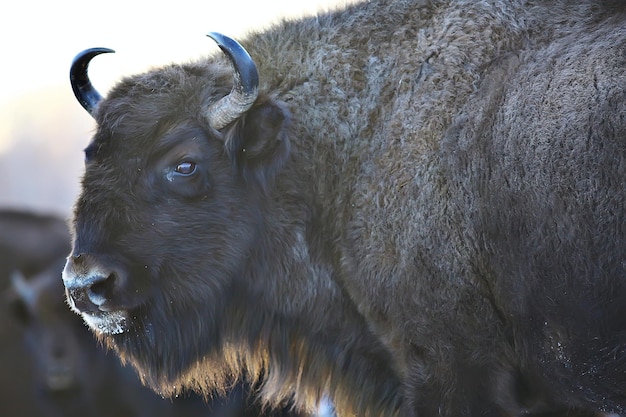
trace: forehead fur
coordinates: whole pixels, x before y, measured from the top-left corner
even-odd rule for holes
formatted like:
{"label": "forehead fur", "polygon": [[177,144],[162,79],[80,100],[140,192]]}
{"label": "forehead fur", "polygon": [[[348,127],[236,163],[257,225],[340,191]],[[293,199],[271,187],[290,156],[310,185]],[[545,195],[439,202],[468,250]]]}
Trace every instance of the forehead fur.
{"label": "forehead fur", "polygon": [[126,77],[115,86],[97,108],[95,113],[98,129],[91,146],[96,149],[98,154],[108,154],[114,149],[148,149],[156,139],[176,124],[186,121],[195,121],[201,125],[207,125],[201,113],[206,103],[211,103],[228,94],[232,86],[232,66],[220,59],[200,61],[188,64],[174,65],[158,68],[142,74]]}

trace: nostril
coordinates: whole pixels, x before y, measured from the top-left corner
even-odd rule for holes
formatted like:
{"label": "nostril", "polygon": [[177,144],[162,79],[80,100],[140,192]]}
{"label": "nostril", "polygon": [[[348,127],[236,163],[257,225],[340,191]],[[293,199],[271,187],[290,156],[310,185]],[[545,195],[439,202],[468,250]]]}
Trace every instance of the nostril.
{"label": "nostril", "polygon": [[88,288],[87,293],[89,300],[93,303],[98,306],[102,306],[106,301],[111,299],[117,277],[115,273],[112,273],[106,277],[95,282]]}
{"label": "nostril", "polygon": [[115,308],[120,301],[120,293],[126,282],[127,275],[124,269],[113,264],[109,258],[92,254],[77,251],[68,258],[62,273],[63,282],[66,289],[66,297],[71,309],[79,313],[96,313],[106,311]]}

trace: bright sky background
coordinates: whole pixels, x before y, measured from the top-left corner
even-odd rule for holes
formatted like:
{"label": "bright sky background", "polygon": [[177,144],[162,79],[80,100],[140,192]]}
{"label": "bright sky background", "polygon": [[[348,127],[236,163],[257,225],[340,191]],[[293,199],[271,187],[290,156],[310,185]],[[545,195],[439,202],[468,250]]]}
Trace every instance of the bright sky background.
{"label": "bright sky background", "polygon": [[197,57],[210,49],[213,43],[203,35],[210,31],[217,31],[235,37],[245,33],[247,29],[266,25],[282,15],[295,16],[345,3],[345,0],[242,0],[218,1],[180,0],[165,2],[122,0],[93,1],[62,0],[22,0],[18,2],[4,2],[0,9],[0,36],[2,60],[1,103],[20,94],[53,84],[66,82],[70,62],[79,51],[93,46],[105,46],[116,50],[117,57],[102,60],[92,69],[97,77],[99,71],[107,82],[134,69]]}
{"label": "bright sky background", "polygon": [[210,31],[217,31],[235,38],[243,36],[249,29],[263,27],[281,16],[295,17],[346,4],[348,0],[242,0],[220,1],[181,0],[166,2],[122,0],[95,1],[59,0],[21,0],[16,2],[4,1],[0,7],[0,206],[6,205],[67,214],[78,188],[78,180],[82,171],[82,152],[94,128],[92,120],[74,99],[69,83],[69,67],[74,56],[83,49],[100,46],[114,49],[117,53],[98,57],[90,67],[90,76],[97,89],[104,95],[113,83],[123,76],[155,66],[198,58],[215,48],[213,42],[204,35]]}

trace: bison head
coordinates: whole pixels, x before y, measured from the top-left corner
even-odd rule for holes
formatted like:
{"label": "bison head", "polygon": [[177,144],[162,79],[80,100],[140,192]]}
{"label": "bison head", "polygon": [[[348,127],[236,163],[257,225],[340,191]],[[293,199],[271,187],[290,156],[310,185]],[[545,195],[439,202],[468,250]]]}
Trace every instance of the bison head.
{"label": "bison head", "polygon": [[75,205],[73,249],[62,274],[68,302],[96,334],[142,370],[144,380],[164,392],[177,390],[171,383],[173,377],[211,351],[211,344],[225,344],[226,327],[238,327],[241,318],[231,306],[256,304],[240,277],[264,227],[262,199],[290,152],[286,132],[288,113],[282,105],[271,98],[259,95],[257,70],[248,53],[235,41],[218,34],[210,34],[224,52],[228,60],[218,56],[213,60],[162,69],[124,80],[103,100],[87,78],[87,65],[94,56],[110,50],[100,48],[88,50],[78,55],[71,69],[71,79],[76,98],[97,121],[98,128],[92,141],[85,151],[86,168],[83,180],[83,192]]}

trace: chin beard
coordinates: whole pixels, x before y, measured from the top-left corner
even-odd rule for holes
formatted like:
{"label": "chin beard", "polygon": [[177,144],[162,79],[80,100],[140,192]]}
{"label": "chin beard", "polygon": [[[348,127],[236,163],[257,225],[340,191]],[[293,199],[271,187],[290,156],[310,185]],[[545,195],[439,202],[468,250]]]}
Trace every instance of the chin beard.
{"label": "chin beard", "polygon": [[291,316],[283,316],[271,308],[263,308],[257,297],[246,297],[246,292],[232,289],[219,297],[215,294],[202,300],[178,298],[178,302],[170,302],[171,298],[153,298],[138,308],[128,311],[123,333],[100,333],[99,338],[110,348],[115,350],[124,363],[132,365],[143,383],[164,397],[171,397],[192,390],[207,397],[227,393],[236,382],[249,383],[269,408],[277,408],[292,400],[295,408],[305,412],[314,411],[324,395],[329,394],[338,406],[347,413],[368,416],[394,414],[400,405],[399,384],[391,366],[391,360],[382,346],[378,346],[366,327],[356,324],[350,337],[343,340],[337,338],[337,332],[312,332],[310,323]]}
{"label": "chin beard", "polygon": [[[142,382],[163,397],[173,397],[191,389],[207,398],[227,394],[235,384],[242,382],[254,387],[266,404],[272,408],[284,407],[285,403],[294,401],[294,381],[285,382],[288,372],[284,366],[294,369],[295,365],[289,360],[289,352],[284,352],[280,359],[271,357],[268,347],[270,339],[277,339],[289,346],[284,337],[276,337],[283,332],[270,325],[271,321],[264,319],[263,314],[254,315],[252,321],[242,322],[241,315],[231,314],[214,321],[215,311],[179,311],[144,307],[128,313],[125,330],[119,333],[98,333],[98,338],[109,348],[116,352],[124,364],[130,364],[136,371]],[[297,408],[305,410],[313,410],[319,400],[321,393],[317,392],[312,395],[308,393],[298,401]],[[273,366],[271,375],[268,375],[270,361]]]}
{"label": "chin beard", "polygon": [[[202,311],[191,309],[183,310],[168,301],[167,308],[161,308],[162,304],[148,304],[127,312],[117,312],[96,317],[90,316],[85,319],[99,340],[110,349],[116,352],[124,364],[132,364],[143,383],[164,397],[171,397],[179,394],[187,388],[200,391],[209,397],[216,392],[222,393],[243,376],[238,373],[242,361],[227,347],[233,344],[224,340],[224,323],[211,318],[217,317],[214,309]],[[228,358],[234,359],[235,366]]]}
{"label": "chin beard", "polygon": [[84,321],[92,331],[98,335],[110,335],[123,333],[127,329],[127,325],[129,321],[127,311],[114,311],[110,312],[90,313],[80,313]]}

